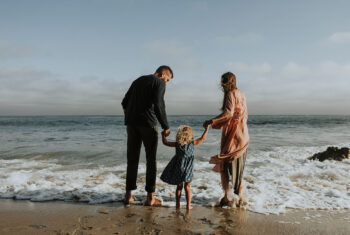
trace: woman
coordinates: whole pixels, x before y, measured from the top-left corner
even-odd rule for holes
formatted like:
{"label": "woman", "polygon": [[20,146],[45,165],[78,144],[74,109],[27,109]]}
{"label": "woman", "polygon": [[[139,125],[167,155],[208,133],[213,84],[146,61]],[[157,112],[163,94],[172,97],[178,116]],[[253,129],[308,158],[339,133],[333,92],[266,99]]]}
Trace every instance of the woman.
{"label": "woman", "polygon": [[240,197],[238,204],[239,206],[242,201],[241,194],[242,190],[243,172],[246,159],[246,153],[249,142],[249,137],[247,125],[247,118],[248,116],[245,95],[236,87],[236,78],[234,74],[230,72],[224,73],[221,78],[221,84],[224,95],[223,104],[221,109],[222,113],[216,117],[206,121],[202,124],[205,127],[211,124],[213,129],[222,129],[221,144],[221,153],[210,158],[210,163],[215,164],[213,170],[221,173],[221,181],[224,192],[224,197],[220,200],[220,206],[229,205],[228,193],[229,189],[229,174],[231,174],[234,193]]}

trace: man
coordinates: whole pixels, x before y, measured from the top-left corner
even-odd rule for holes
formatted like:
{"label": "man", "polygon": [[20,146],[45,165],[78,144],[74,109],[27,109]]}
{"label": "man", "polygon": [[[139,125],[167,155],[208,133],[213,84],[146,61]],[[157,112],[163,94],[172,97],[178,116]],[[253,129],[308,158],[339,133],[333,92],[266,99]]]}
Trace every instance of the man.
{"label": "man", "polygon": [[127,127],[127,165],[126,186],[125,203],[130,205],[134,200],[131,191],[137,188],[136,184],[141,145],[142,142],[145,148],[146,156],[146,184],[145,189],[147,192],[147,198],[146,205],[153,206],[161,205],[160,201],[154,197],[157,170],[156,161],[156,156],[158,141],[158,134],[157,119],[167,137],[170,133],[165,109],[164,98],[165,88],[167,83],[173,78],[173,73],[170,67],[163,65],[158,68],[154,74],[140,77],[133,82],[126,94],[122,102],[125,118],[125,124]]}

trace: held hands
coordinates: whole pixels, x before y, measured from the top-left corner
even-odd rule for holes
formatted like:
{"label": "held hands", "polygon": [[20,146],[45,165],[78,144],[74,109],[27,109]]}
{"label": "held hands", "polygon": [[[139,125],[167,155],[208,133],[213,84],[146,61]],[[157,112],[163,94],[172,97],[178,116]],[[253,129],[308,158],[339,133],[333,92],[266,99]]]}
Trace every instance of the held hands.
{"label": "held hands", "polygon": [[203,142],[206,138],[209,130],[209,126],[210,126],[212,122],[211,120],[208,120],[204,122],[203,125],[203,126],[205,129],[201,137],[195,140],[194,139],[194,144],[195,146],[198,145]]}
{"label": "held hands", "polygon": [[203,127],[206,129],[212,124],[212,120],[207,120],[203,123]]}
{"label": "held hands", "polygon": [[162,134],[162,136],[166,137],[170,135],[170,130],[168,129],[164,130],[163,130],[161,134]]}
{"label": "held hands", "polygon": [[205,139],[207,134],[208,134],[209,128],[211,124],[209,124],[205,126],[203,125],[205,129],[203,135]]}
{"label": "held hands", "polygon": [[161,132],[162,136],[162,141],[164,145],[171,147],[175,147],[175,143],[177,142],[169,142],[166,137],[169,136],[170,132],[170,130],[168,129],[166,130],[165,130]]}

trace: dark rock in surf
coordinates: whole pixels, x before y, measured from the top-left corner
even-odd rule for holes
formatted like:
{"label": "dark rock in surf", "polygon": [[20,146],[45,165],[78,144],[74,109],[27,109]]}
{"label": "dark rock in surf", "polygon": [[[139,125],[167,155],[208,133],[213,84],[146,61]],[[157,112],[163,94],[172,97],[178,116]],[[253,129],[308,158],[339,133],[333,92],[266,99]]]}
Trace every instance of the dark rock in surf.
{"label": "dark rock in surf", "polygon": [[322,162],[325,160],[332,160],[341,161],[345,159],[349,159],[350,157],[350,152],[349,148],[343,147],[345,148],[340,148],[340,149],[336,147],[328,147],[326,151],[321,152],[317,153],[307,159],[310,160],[318,160]]}

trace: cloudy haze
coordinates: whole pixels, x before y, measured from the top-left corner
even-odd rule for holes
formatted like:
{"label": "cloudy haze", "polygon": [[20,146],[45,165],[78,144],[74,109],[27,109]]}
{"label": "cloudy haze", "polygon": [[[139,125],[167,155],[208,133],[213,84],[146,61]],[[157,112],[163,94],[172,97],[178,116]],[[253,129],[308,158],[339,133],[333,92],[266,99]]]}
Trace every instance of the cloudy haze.
{"label": "cloudy haze", "polygon": [[132,81],[140,75],[153,73],[159,65],[166,64],[173,68],[175,77],[167,86],[166,105],[169,114],[218,114],[222,96],[219,86],[220,75],[229,70],[236,74],[238,87],[247,95],[249,114],[350,114],[350,18],[347,13],[350,6],[348,1],[162,1],[105,1],[25,1],[1,1],[0,16],[0,115],[105,115],[122,114],[120,102]]}

